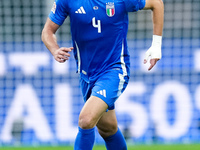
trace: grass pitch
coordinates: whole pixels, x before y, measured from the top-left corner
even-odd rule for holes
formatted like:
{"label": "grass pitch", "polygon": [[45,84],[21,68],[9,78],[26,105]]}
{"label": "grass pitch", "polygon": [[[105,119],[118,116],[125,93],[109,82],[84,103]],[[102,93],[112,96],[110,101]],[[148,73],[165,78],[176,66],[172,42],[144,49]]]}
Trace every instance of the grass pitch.
{"label": "grass pitch", "polygon": [[[184,145],[186,144],[181,144],[179,145],[131,145],[133,146],[129,145],[128,148],[128,150],[200,150],[200,144],[190,144]],[[67,146],[64,146],[60,147],[0,147],[0,150],[73,150],[73,147]],[[103,146],[96,146],[98,145],[94,146],[93,150],[105,150],[107,149]]]}

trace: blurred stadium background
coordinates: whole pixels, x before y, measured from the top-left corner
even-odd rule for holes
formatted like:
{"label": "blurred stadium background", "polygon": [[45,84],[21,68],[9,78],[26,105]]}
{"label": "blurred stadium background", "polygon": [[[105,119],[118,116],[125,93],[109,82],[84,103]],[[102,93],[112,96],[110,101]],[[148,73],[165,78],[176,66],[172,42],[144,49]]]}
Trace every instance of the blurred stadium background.
{"label": "blurred stadium background", "polygon": [[[72,145],[77,132],[77,127],[78,115],[83,105],[75,62],[72,57],[68,62],[62,64],[56,63],[41,41],[40,35],[44,24],[53,4],[53,0],[0,0],[0,147],[20,145],[33,146],[40,146],[47,145],[52,146]],[[116,103],[116,110],[119,124],[129,144],[152,144],[156,143],[163,144],[189,144],[199,143],[200,139],[200,0],[164,0],[165,6],[165,20],[163,36],[163,58],[151,72],[147,72],[147,66],[143,65],[144,52],[150,47],[152,34],[151,11],[141,11],[137,13],[130,13],[129,16],[130,21],[129,26],[128,41],[131,57],[131,75],[130,84],[122,96]],[[69,21],[67,18],[65,22],[56,35],[61,46],[71,46]],[[96,133],[96,144],[103,144],[103,139]]]}

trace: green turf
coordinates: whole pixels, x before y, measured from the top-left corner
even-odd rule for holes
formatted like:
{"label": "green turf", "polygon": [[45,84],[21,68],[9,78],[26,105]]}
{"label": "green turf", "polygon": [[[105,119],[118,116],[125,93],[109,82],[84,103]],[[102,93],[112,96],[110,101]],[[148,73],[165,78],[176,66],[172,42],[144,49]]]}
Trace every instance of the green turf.
{"label": "green turf", "polygon": [[[138,145],[128,146],[128,150],[200,150],[200,144],[196,144],[190,145],[192,144],[185,145],[181,144],[183,145]],[[61,147],[0,147],[0,150],[73,150],[73,147],[66,147],[68,146],[64,147],[65,146]],[[105,150],[107,149],[103,146],[95,146],[93,150]]]}

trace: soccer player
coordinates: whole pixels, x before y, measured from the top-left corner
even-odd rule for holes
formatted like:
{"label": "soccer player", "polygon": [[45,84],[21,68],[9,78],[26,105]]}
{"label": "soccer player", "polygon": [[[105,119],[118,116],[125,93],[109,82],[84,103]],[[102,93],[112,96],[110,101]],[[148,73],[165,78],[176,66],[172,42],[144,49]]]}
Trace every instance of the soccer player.
{"label": "soccer player", "polygon": [[[159,59],[161,59],[161,48],[164,11],[163,2],[160,0],[56,0],[42,32],[42,40],[57,61],[63,63],[70,58],[70,51],[73,51],[77,66],[77,70],[80,75],[80,83],[85,103],[79,115],[79,131],[76,138],[74,148],[76,150],[91,150],[93,146],[95,137],[94,127],[97,126],[99,134],[102,136],[105,141],[106,147],[109,150],[126,150],[127,148],[124,138],[118,127],[115,111],[115,102],[125,89],[128,83],[130,71],[130,63],[126,37],[128,28],[128,12],[132,12],[144,9],[151,9],[153,13],[152,22],[153,20],[153,37],[152,44],[146,53],[144,61],[145,64],[150,56],[150,65],[149,70],[151,70]],[[73,47],[60,47],[57,43],[55,34],[58,29],[63,23],[68,15],[70,18],[72,39],[73,43]]]}

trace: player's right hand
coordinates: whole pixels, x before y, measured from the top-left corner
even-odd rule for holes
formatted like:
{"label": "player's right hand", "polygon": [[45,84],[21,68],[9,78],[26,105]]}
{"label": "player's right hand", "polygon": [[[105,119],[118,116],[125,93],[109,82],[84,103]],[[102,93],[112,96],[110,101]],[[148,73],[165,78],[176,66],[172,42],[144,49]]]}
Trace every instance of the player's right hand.
{"label": "player's right hand", "polygon": [[59,63],[64,63],[65,61],[69,59],[70,55],[69,52],[70,52],[75,48],[71,47],[67,48],[66,47],[62,47],[54,51],[53,55],[56,61],[61,62]]}
{"label": "player's right hand", "polygon": [[144,64],[146,64],[150,57],[150,67],[148,69],[149,71],[156,65],[157,61],[161,59],[162,55],[161,48],[161,46],[153,45],[146,51],[145,55]]}
{"label": "player's right hand", "polygon": [[152,45],[151,46],[147,51],[145,54],[145,56],[144,63],[145,65],[150,57],[150,67],[147,69],[150,70],[154,67],[158,60],[160,60],[162,56],[161,46],[162,44],[162,36],[157,35],[153,35]]}

